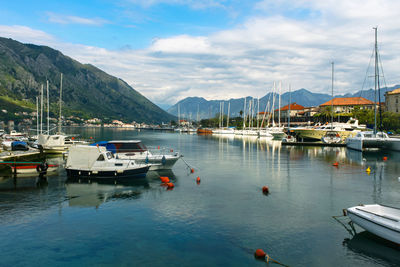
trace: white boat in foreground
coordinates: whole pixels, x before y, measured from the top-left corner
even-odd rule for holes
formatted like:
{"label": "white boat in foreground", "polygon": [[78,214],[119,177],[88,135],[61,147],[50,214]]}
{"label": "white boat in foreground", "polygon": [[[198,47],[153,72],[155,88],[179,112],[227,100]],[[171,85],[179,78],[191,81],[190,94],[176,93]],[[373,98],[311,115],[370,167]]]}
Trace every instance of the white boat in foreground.
{"label": "white boat in foreground", "polygon": [[391,207],[377,204],[372,204],[370,205],[361,205],[353,207],[347,209],[347,215],[350,217],[351,221],[364,229],[380,237],[400,245],[400,208]]}
{"label": "white boat in foreground", "polygon": [[77,145],[70,148],[68,157],[65,168],[69,177],[84,178],[116,178],[145,176],[151,165],[145,164],[138,164],[133,160],[116,159],[113,154],[104,147],[99,146]]}

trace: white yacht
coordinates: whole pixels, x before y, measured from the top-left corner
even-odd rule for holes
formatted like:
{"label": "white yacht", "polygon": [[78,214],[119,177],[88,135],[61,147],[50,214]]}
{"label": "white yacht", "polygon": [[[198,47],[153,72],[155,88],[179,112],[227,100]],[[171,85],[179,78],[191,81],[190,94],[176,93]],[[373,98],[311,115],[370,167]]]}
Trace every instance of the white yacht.
{"label": "white yacht", "polygon": [[346,144],[347,148],[356,150],[361,151],[369,149],[385,149],[397,151],[400,151],[400,138],[391,138],[385,133],[383,132],[365,131],[364,132],[360,132],[354,137],[346,139]]}
{"label": "white yacht", "polygon": [[339,132],[335,131],[327,131],[324,137],[321,138],[322,142],[328,144],[337,144],[342,142],[342,140],[340,136]]}
{"label": "white yacht", "polygon": [[178,159],[182,157],[180,153],[172,149],[168,149],[159,147],[155,148],[150,151],[140,140],[119,140],[113,141],[100,142],[96,144],[106,147],[107,150],[113,153],[117,158],[122,159],[134,160],[139,163],[151,164],[150,170],[162,170],[171,169]]}
{"label": "white yacht", "polygon": [[44,152],[49,153],[56,153],[54,154],[66,152],[70,146],[79,144],[82,145],[87,145],[88,143],[87,141],[77,140],[75,140],[75,138],[60,134],[51,135],[39,134],[37,144],[41,146],[42,146]]}
{"label": "white yacht", "polygon": [[120,178],[145,176],[151,165],[145,164],[139,164],[132,160],[125,160],[116,158],[113,154],[104,147],[98,146],[80,145],[70,146],[65,168],[69,177],[84,178]]}
{"label": "white yacht", "polygon": [[400,245],[400,209],[383,205],[375,204],[369,205],[361,205],[352,207],[347,209],[347,215],[350,217],[351,221],[364,229],[380,237]]}

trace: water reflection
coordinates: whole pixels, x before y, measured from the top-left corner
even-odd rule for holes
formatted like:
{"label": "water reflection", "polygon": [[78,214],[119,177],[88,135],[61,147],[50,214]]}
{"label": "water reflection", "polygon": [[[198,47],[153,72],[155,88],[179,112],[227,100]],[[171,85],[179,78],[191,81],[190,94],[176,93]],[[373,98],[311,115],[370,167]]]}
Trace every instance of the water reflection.
{"label": "water reflection", "polygon": [[377,262],[378,261],[384,261],[385,264],[389,264],[389,266],[400,266],[400,256],[399,258],[400,249],[395,245],[368,232],[364,231],[355,235],[350,239],[345,239],[343,243],[349,250],[359,255],[364,257],[369,260]]}

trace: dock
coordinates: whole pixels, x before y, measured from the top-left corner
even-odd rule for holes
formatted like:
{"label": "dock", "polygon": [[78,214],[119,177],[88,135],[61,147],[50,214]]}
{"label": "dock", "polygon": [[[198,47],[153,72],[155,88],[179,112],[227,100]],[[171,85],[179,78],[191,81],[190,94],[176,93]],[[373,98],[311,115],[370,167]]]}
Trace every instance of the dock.
{"label": "dock", "polygon": [[346,147],[346,145],[345,143],[341,143],[329,144],[321,142],[282,142],[281,145],[284,146],[310,146],[327,147]]}

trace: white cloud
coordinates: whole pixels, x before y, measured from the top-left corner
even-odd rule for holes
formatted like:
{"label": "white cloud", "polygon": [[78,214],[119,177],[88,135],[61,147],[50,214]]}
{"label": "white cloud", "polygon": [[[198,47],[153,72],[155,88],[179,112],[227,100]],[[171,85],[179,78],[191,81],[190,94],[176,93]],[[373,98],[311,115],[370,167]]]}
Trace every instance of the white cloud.
{"label": "white cloud", "polygon": [[[9,36],[21,41],[46,43],[83,63],[91,63],[109,73],[125,80],[137,90],[154,102],[174,104],[179,100],[189,96],[200,96],[209,99],[225,99],[241,97],[248,95],[259,97],[269,92],[274,81],[282,80],[285,90],[291,82],[292,89],[305,88],[315,92],[330,93],[331,62],[335,61],[335,93],[355,92],[361,89],[373,46],[373,26],[379,25],[379,40],[384,69],[388,86],[400,82],[400,70],[399,61],[400,39],[395,37],[400,34],[400,18],[395,11],[400,9],[400,4],[395,1],[316,1],[297,1],[283,0],[274,2],[273,9],[276,16],[266,12],[271,10],[270,1],[257,3],[258,15],[247,19],[244,23],[228,30],[219,31],[207,36],[192,36],[188,34],[155,39],[148,48],[140,50],[127,49],[109,50],[103,48],[57,42],[50,36],[42,32],[24,27],[25,36],[20,29],[0,26],[1,31],[9,32]],[[300,15],[287,15],[282,10],[289,10],[285,6],[306,10]]]}
{"label": "white cloud", "polygon": [[109,23],[108,21],[100,18],[87,18],[75,16],[58,14],[50,12],[46,13],[50,22],[60,24],[78,24],[94,26],[100,26],[104,24]]}
{"label": "white cloud", "polygon": [[11,38],[15,39],[21,42],[27,43],[44,44],[53,44],[55,40],[55,38],[49,34],[46,33],[42,31],[33,29],[29,27],[20,25],[14,25],[10,26],[6,25],[0,25],[0,32],[2,37]]}

